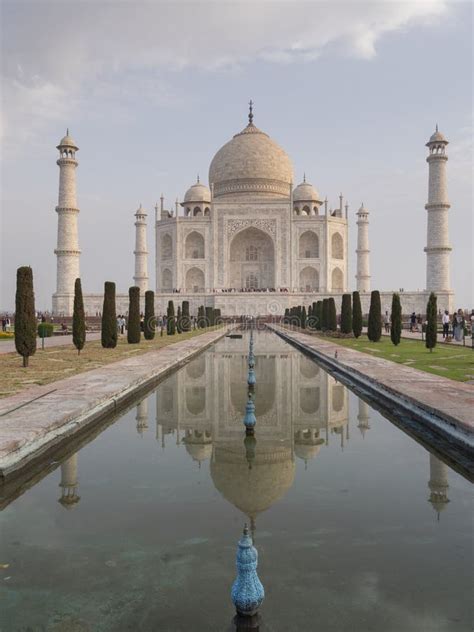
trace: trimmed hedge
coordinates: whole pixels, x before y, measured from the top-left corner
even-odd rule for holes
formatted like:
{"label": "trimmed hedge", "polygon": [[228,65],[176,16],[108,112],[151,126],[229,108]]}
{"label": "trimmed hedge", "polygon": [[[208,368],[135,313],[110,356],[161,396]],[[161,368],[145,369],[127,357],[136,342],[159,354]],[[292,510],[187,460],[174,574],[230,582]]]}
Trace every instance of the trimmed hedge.
{"label": "trimmed hedge", "polygon": [[362,333],[363,321],[361,304],[360,295],[358,291],[354,291],[352,295],[352,330],[355,337],[356,338],[360,337],[361,333]]}
{"label": "trimmed hedge", "polygon": [[43,322],[38,325],[37,329],[38,337],[43,338],[47,338],[52,337],[54,329],[54,324],[50,323]]}

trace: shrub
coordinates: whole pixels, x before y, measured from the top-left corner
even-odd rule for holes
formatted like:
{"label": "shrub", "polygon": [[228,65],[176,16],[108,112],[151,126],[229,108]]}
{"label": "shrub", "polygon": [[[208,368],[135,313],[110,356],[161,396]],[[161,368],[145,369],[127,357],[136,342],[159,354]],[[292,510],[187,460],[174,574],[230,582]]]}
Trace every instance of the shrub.
{"label": "shrub", "polygon": [[129,312],[128,317],[127,340],[128,344],[136,344],[140,342],[141,335],[140,322],[140,288],[136,286],[129,287]]}
{"label": "shrub", "polygon": [[205,306],[205,317],[206,327],[209,327],[213,325],[213,320],[214,316],[212,307],[207,306],[206,308]]}
{"label": "shrub", "polygon": [[356,339],[361,336],[363,324],[361,303],[359,291],[354,291],[352,295],[352,331]]}
{"label": "shrub", "polygon": [[306,310],[305,306],[302,306],[301,311],[301,328],[305,329],[306,327],[307,321],[307,317]]}
{"label": "shrub", "polygon": [[203,305],[198,308],[198,318],[197,316],[198,324],[198,328],[202,329],[206,327],[205,313],[205,309]]}
{"label": "shrub", "polygon": [[398,293],[394,293],[392,297],[391,318],[390,332],[391,340],[394,345],[398,345],[400,343],[402,327],[402,314],[400,301],[400,297]]}
{"label": "shrub", "polygon": [[182,304],[182,331],[185,332],[191,331],[191,321],[189,307],[189,301],[183,301]]}
{"label": "shrub", "polygon": [[51,323],[41,322],[43,323],[38,324],[37,331],[38,337],[43,338],[45,338],[52,337],[54,329],[54,325]]}
{"label": "shrub", "polygon": [[37,332],[34,297],[33,280],[33,275],[31,267],[27,266],[17,268],[17,280],[15,304],[15,347],[18,353],[23,359],[23,367],[28,367],[30,356],[34,355],[36,348],[36,336]]}
{"label": "shrub", "polygon": [[105,282],[104,287],[104,297],[102,314],[101,343],[103,348],[115,348],[117,344],[117,323],[115,297],[115,283],[111,282]]}
{"label": "shrub", "polygon": [[382,333],[382,327],[381,306],[380,295],[379,291],[372,291],[369,313],[368,326],[368,330],[367,334],[370,341],[377,342],[380,340]]}
{"label": "shrub", "polygon": [[77,350],[79,355],[81,350],[84,348],[86,339],[86,325],[81,282],[80,278],[75,279],[74,296],[74,303],[73,312],[72,329],[73,343]]}
{"label": "shrub", "polygon": [[351,294],[343,294],[342,298],[341,313],[341,333],[348,334],[352,332],[352,315]]}
{"label": "shrub", "polygon": [[174,304],[172,300],[168,301],[167,316],[167,335],[175,335],[176,331]]}
{"label": "shrub", "polygon": [[437,299],[436,295],[432,292],[429,297],[427,308],[427,316],[426,335],[425,342],[426,346],[431,352],[436,345],[437,341]]}
{"label": "shrub", "polygon": [[145,292],[145,303],[144,326],[144,336],[146,340],[151,340],[155,337],[156,321],[155,313],[154,308],[154,292],[150,290]]}
{"label": "shrub", "polygon": [[337,315],[336,310],[335,301],[333,297],[328,299],[328,313],[327,328],[331,331],[337,331]]}
{"label": "shrub", "polygon": [[181,306],[178,305],[176,321],[176,332],[179,334],[181,334],[183,330],[182,327],[182,315]]}
{"label": "shrub", "polygon": [[321,327],[322,331],[326,331],[328,329],[329,321],[329,310],[328,299],[326,298],[327,299],[323,299],[322,303],[321,318]]}

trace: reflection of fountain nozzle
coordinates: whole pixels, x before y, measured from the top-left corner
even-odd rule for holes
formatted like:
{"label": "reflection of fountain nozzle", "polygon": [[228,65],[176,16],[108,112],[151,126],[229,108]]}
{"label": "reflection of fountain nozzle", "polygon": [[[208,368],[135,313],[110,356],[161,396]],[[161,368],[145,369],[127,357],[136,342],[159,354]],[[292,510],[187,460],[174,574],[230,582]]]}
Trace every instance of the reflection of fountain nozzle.
{"label": "reflection of fountain nozzle", "polygon": [[253,428],[250,432],[248,428],[246,431],[246,436],[244,440],[244,443],[246,455],[246,459],[249,465],[249,469],[252,469],[252,465],[255,459],[256,453],[256,440],[253,434]]}
{"label": "reflection of fountain nozzle", "polygon": [[249,367],[248,377],[247,382],[249,387],[254,387],[256,383],[256,379],[255,372],[253,367]]}
{"label": "reflection of fountain nozzle", "polygon": [[253,434],[254,429],[256,424],[255,409],[255,405],[251,396],[250,395],[246,405],[245,414],[243,421],[244,425],[245,425],[247,434]]}

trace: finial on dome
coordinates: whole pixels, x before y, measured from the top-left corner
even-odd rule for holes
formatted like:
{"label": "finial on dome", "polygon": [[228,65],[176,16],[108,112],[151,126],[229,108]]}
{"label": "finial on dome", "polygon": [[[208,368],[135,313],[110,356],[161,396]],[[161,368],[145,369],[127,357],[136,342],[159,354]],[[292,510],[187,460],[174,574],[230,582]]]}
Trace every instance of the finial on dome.
{"label": "finial on dome", "polygon": [[197,182],[199,185],[200,181],[200,177],[198,172],[197,177]]}
{"label": "finial on dome", "polygon": [[438,129],[438,123],[436,123],[436,132],[440,131]]}
{"label": "finial on dome", "polygon": [[66,135],[67,136],[69,136],[69,128],[67,128]]}
{"label": "finial on dome", "polygon": [[306,183],[306,175],[304,171],[304,173],[303,182]]}
{"label": "finial on dome", "polygon": [[249,102],[249,113],[248,117],[249,121],[249,125],[253,125],[253,103],[252,98]]}

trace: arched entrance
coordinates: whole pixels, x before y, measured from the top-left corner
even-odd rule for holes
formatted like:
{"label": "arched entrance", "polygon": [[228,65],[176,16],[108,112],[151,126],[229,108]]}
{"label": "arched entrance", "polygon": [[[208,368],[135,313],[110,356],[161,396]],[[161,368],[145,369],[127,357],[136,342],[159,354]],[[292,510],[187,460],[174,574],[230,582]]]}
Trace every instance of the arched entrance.
{"label": "arched entrance", "polygon": [[250,227],[236,234],[230,245],[229,256],[228,279],[229,287],[237,289],[262,289],[275,287],[275,264],[274,245],[271,237],[260,229]]}

